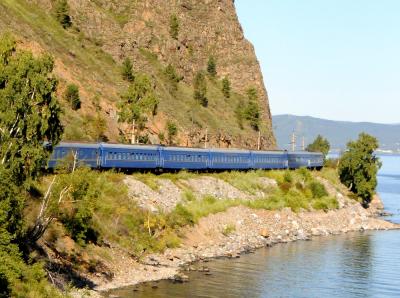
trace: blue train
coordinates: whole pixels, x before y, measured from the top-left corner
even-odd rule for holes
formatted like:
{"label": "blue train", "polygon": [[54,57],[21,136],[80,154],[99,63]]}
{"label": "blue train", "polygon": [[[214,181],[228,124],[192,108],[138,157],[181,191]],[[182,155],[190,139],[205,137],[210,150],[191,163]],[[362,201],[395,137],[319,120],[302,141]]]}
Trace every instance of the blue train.
{"label": "blue train", "polygon": [[99,143],[88,144],[86,143],[60,143],[55,147],[48,163],[48,168],[54,169],[60,161],[64,160],[69,155],[75,156],[76,162],[81,165],[85,165],[91,168],[104,169],[141,170],[179,170],[183,169],[190,170],[214,170],[218,171],[229,170],[270,169],[293,169],[303,167],[311,169],[320,169],[323,165],[323,153],[277,151],[259,151],[228,149],[209,149],[174,147],[168,147],[153,145],[130,145]]}

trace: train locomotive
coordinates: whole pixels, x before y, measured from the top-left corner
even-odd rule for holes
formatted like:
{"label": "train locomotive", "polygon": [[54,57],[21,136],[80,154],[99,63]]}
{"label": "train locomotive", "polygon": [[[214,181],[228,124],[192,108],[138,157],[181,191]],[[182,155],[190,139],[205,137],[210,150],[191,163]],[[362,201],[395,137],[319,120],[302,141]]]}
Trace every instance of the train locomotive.
{"label": "train locomotive", "polygon": [[170,147],[158,145],[131,145],[100,143],[72,143],[62,142],[54,147],[50,158],[47,165],[48,169],[54,169],[63,160],[69,155],[73,155],[77,164],[86,166],[95,169],[148,170],[167,170],[174,171],[179,170],[200,171],[213,170],[217,171],[234,170],[277,169],[294,169],[303,167],[311,169],[322,169],[324,157],[321,153],[314,152],[262,151],[245,150],[233,149],[210,149],[175,147]]}

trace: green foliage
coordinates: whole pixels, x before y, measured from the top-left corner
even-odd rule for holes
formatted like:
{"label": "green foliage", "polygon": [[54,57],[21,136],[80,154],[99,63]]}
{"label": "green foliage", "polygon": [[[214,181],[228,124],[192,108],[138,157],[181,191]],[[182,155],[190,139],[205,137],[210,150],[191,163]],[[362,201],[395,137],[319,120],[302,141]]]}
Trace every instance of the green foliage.
{"label": "green foliage", "polygon": [[43,141],[47,140],[56,145],[60,139],[63,130],[60,119],[61,109],[54,95],[57,85],[57,81],[51,74],[54,64],[51,56],[45,55],[35,59],[31,53],[15,50],[15,42],[11,36],[1,36],[0,41],[0,145],[0,161],[5,169],[9,170],[16,184],[21,186],[27,179],[36,177],[40,171],[42,165],[51,153],[43,147]]}
{"label": "green foliage", "polygon": [[122,95],[119,103],[117,104],[118,108],[119,121],[124,122],[131,124],[134,120],[139,127],[139,131],[143,129],[147,121],[147,117],[150,113],[152,115],[156,114],[157,108],[159,101],[157,98],[152,85],[150,79],[147,75],[138,73],[133,82],[129,87],[126,93]]}
{"label": "green foliage", "polygon": [[321,198],[327,196],[328,196],[328,194],[324,186],[324,185],[319,182],[315,181],[314,181],[310,183],[309,186],[310,189],[314,198]]}
{"label": "green foliage", "polygon": [[207,83],[203,71],[198,71],[194,79],[194,99],[200,103],[203,107],[207,107],[208,105],[208,100],[206,96],[207,90]]}
{"label": "green foliage", "polygon": [[80,97],[79,92],[79,88],[77,85],[73,84],[68,84],[64,93],[64,98],[70,105],[73,110],[77,110],[80,109],[81,105]]}
{"label": "green foliage", "polygon": [[23,260],[16,244],[11,243],[4,232],[0,230],[0,297],[63,297],[60,293],[47,282],[46,275],[40,263],[29,265]]}
{"label": "green foliage", "polygon": [[178,83],[182,80],[183,80],[183,76],[178,75],[173,65],[172,64],[168,64],[164,71],[164,73],[166,76],[172,87],[173,91],[176,91],[178,87]]}
{"label": "green foliage", "polygon": [[[85,245],[89,241],[97,242],[97,233],[94,228],[92,220],[95,206],[95,201],[99,199],[101,186],[96,176],[91,174],[90,170],[86,168],[79,168],[72,173],[59,174],[56,179],[56,182],[52,190],[52,195],[51,200],[52,204],[50,212],[63,223],[72,238],[81,245]],[[62,198],[61,203],[60,200],[60,195]],[[66,195],[62,196],[63,192]]]}
{"label": "green foliage", "polygon": [[170,29],[170,35],[172,38],[177,40],[178,39],[179,31],[179,21],[177,15],[174,14],[170,16],[170,25],[169,23]]}
{"label": "green foliage", "polygon": [[233,224],[229,224],[227,225],[223,228],[222,233],[224,236],[228,236],[234,232],[236,231],[236,226]]}
{"label": "green foliage", "polygon": [[55,16],[57,20],[62,26],[65,30],[66,29],[72,26],[72,23],[71,18],[69,14],[69,6],[67,0],[56,0],[55,6],[54,8]]}
{"label": "green foliage", "polygon": [[129,59],[128,57],[123,61],[121,69],[121,75],[124,81],[133,82],[135,78],[134,76],[133,69],[133,65],[131,59]]}
{"label": "green foliage", "polygon": [[168,121],[167,123],[168,141],[170,145],[174,143],[173,142],[178,133],[178,128],[176,124],[174,122]]}
{"label": "green foliage", "polygon": [[313,152],[319,152],[323,153],[324,157],[325,159],[330,149],[330,145],[327,139],[322,137],[321,135],[318,135],[314,141],[306,147],[306,151]]}
{"label": "green foliage", "polygon": [[354,193],[362,199],[364,207],[368,207],[377,185],[377,173],[381,165],[379,159],[374,155],[374,151],[379,147],[378,142],[376,138],[365,133],[361,133],[357,141],[352,141],[347,144],[347,151],[342,156],[339,163],[338,171],[341,182],[345,185]]}
{"label": "green foliage", "polygon": [[212,56],[210,56],[207,63],[207,70],[208,74],[212,77],[215,77],[217,74],[217,70],[216,61],[214,57]]}
{"label": "green foliage", "polygon": [[259,178],[265,177],[265,171],[250,171],[246,172],[232,171],[230,172],[224,172],[216,174],[215,173],[215,177],[225,181],[230,184],[236,188],[240,190],[248,193],[252,195],[256,195],[259,191],[265,193],[271,192],[271,187],[266,186]]}
{"label": "green foliage", "polygon": [[52,57],[45,55],[36,59],[30,52],[16,51],[16,43],[12,36],[3,34],[0,38],[0,297],[56,297],[60,295],[46,282],[45,273],[40,264],[22,258],[18,245],[22,245],[27,243],[23,218],[23,210],[25,203],[26,189],[32,180],[38,176],[42,165],[51,153],[42,145],[45,140],[57,145],[62,133],[62,128],[60,120],[60,108],[54,95],[58,81],[51,74],[54,64]]}
{"label": "green foliage", "polygon": [[243,124],[244,118],[244,104],[243,100],[240,100],[238,103],[237,107],[235,109],[235,114],[236,118],[239,128],[243,130],[244,128]]}
{"label": "green foliage", "polygon": [[84,116],[84,127],[85,133],[89,136],[92,141],[99,141],[106,142],[108,139],[105,134],[107,127],[107,123],[105,119],[101,114],[102,113],[97,112],[94,116],[89,114]]}
{"label": "green foliage", "polygon": [[222,92],[225,98],[230,98],[231,92],[231,84],[228,78],[229,77],[224,77],[222,81]]}
{"label": "green foliage", "polygon": [[248,102],[248,103],[243,112],[244,116],[245,119],[249,121],[250,126],[255,130],[258,131],[259,129],[261,113],[260,108],[258,104],[258,99],[257,90],[254,88],[250,88],[247,90]]}

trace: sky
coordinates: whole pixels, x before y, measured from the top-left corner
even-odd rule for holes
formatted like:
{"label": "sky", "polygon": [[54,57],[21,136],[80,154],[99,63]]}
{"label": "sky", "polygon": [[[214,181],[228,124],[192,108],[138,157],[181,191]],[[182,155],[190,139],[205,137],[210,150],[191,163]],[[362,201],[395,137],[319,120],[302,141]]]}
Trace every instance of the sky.
{"label": "sky", "polygon": [[400,0],[235,0],[238,15],[247,39],[252,42],[261,65],[265,84],[268,92],[272,115],[285,114],[305,115],[335,120],[376,122],[383,123],[400,123]]}

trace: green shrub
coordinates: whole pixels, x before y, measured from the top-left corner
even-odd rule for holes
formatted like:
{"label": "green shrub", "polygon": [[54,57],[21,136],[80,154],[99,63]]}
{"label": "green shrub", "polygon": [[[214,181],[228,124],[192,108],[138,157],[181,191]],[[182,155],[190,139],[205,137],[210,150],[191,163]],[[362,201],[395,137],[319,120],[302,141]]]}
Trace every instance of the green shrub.
{"label": "green shrub", "polygon": [[195,219],[193,214],[185,207],[182,204],[178,204],[175,208],[167,217],[169,226],[174,228],[181,227],[188,225],[192,225],[195,223]]}
{"label": "green shrub", "polygon": [[234,232],[236,231],[236,226],[233,224],[229,224],[227,225],[223,228],[222,233],[224,236],[228,236]]}
{"label": "green shrub", "polygon": [[178,128],[176,124],[174,122],[168,121],[167,123],[168,141],[169,144],[172,145],[174,140],[178,133]]}
{"label": "green shrub", "polygon": [[216,61],[214,57],[212,56],[210,56],[207,63],[207,70],[208,74],[212,77],[215,77],[217,74]]}
{"label": "green shrub", "polygon": [[312,201],[312,208],[316,210],[323,210],[326,212],[330,210],[337,209],[339,208],[339,205],[337,199],[330,197],[324,197]]}
{"label": "green shrub", "polygon": [[81,105],[80,97],[79,92],[79,88],[77,85],[73,84],[69,84],[66,89],[64,93],[64,98],[70,105],[73,110],[77,110],[80,109]]}
{"label": "green shrub", "polygon": [[250,126],[255,130],[258,131],[259,129],[261,114],[261,110],[258,104],[258,97],[257,90],[253,87],[252,87],[247,90],[248,101],[247,105],[244,109],[243,114],[245,119],[249,121]]}
{"label": "green shrub", "polygon": [[183,76],[178,75],[173,65],[172,64],[168,64],[164,71],[164,73],[170,83],[172,87],[173,91],[176,91],[178,87],[178,83],[183,80]]}
{"label": "green shrub", "polygon": [[328,194],[326,190],[324,185],[319,182],[314,181],[309,184],[309,187],[311,191],[314,198],[321,198],[325,196],[328,196]]}
{"label": "green shrub", "polygon": [[222,92],[225,98],[230,98],[231,88],[231,84],[228,78],[229,77],[224,77],[222,81]]}
{"label": "green shrub", "polygon": [[293,178],[292,173],[290,171],[286,171],[284,172],[283,181],[287,183],[292,184],[294,179]]}
{"label": "green shrub", "polygon": [[121,71],[121,75],[124,81],[133,82],[135,77],[134,77],[132,60],[127,57],[125,59],[122,64]]}
{"label": "green shrub", "polygon": [[198,71],[194,79],[194,99],[200,103],[203,107],[207,107],[208,105],[208,100],[206,96],[207,90],[207,85],[205,77],[203,73],[204,72]]}
{"label": "green shrub", "polygon": [[183,200],[187,202],[191,202],[196,200],[196,196],[194,194],[191,190],[186,189],[182,194],[182,196]]}
{"label": "green shrub", "polygon": [[179,21],[177,15],[174,14],[170,16],[170,25],[169,23],[170,28],[169,33],[170,31],[170,35],[172,38],[177,40],[178,39],[179,31],[179,26],[180,28]]}
{"label": "green shrub", "polygon": [[54,11],[56,19],[62,26],[65,30],[66,29],[72,26],[72,23],[71,18],[69,14],[69,6],[67,0],[56,0]]}

